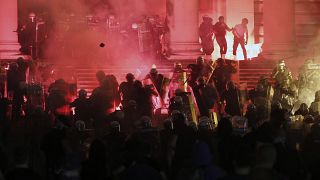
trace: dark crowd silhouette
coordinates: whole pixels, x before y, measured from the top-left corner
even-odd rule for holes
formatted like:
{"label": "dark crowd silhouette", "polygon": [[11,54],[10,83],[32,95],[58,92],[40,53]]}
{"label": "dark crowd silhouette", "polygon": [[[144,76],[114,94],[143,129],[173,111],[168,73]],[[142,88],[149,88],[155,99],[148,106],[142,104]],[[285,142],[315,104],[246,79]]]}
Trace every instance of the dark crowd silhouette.
{"label": "dark crowd silhouette", "polygon": [[[71,88],[65,80],[59,79],[50,85],[45,100],[45,106],[39,106],[35,98],[23,100],[28,93],[21,88],[24,77],[25,66],[13,64],[8,75],[10,82],[8,90],[14,98],[8,100],[2,93],[0,97],[0,179],[13,180],[23,179],[28,180],[146,180],[301,180],[320,179],[320,124],[320,116],[316,108],[308,108],[308,104],[301,104],[300,108],[294,112],[289,108],[282,107],[281,103],[268,99],[268,88],[271,84],[265,77],[261,77],[256,88],[248,93],[245,104],[238,96],[243,93],[232,79],[232,74],[236,73],[236,69],[231,63],[220,59],[215,63],[206,63],[202,58],[198,58],[197,63],[188,66],[192,74],[187,80],[192,94],[183,91],[183,87],[175,89],[169,98],[168,115],[162,112],[165,108],[156,108],[158,103],[164,104],[165,91],[164,84],[173,84],[174,76],[170,79],[165,77],[153,68],[144,80],[136,80],[133,73],[126,74],[126,81],[119,84],[115,76],[99,70],[96,75],[99,86],[95,88],[89,97],[86,90],[80,90],[76,99],[72,101],[68,98]],[[174,73],[186,73],[180,64],[176,63]],[[320,100],[320,91],[311,106],[314,107]],[[75,109],[70,114],[70,107]]]}

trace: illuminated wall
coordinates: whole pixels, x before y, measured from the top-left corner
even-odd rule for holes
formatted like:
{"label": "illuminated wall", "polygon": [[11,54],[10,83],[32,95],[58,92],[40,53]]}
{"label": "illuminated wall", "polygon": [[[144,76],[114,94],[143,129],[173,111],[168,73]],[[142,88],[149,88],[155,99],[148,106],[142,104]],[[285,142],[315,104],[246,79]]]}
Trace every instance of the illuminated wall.
{"label": "illuminated wall", "polygon": [[18,12],[17,7],[17,1],[15,0],[1,0],[0,3],[0,59],[15,59],[16,57],[15,55],[19,53],[19,49],[20,47],[17,41],[17,32],[16,34],[17,26],[17,16]]}

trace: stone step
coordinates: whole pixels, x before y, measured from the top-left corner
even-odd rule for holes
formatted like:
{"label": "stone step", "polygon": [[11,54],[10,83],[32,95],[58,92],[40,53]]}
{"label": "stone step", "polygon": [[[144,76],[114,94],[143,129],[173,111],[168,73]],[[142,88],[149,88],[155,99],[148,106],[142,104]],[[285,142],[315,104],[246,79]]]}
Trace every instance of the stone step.
{"label": "stone step", "polygon": [[[120,66],[118,65],[106,65],[99,67],[89,67],[84,66],[70,67],[60,68],[60,71],[71,71],[72,68],[75,73],[77,78],[77,89],[87,89],[89,96],[93,89],[99,85],[96,79],[95,75],[97,71],[102,70],[107,74],[112,74],[116,76],[119,83],[125,80],[125,75],[128,73],[141,73],[141,77],[138,78],[141,79],[149,72],[150,68],[143,65],[139,65],[135,67],[131,64],[125,64]],[[248,89],[251,89],[255,87],[261,75],[269,77],[275,64],[274,62],[265,60],[256,59],[249,61],[239,61],[239,83],[242,84],[246,82]],[[172,71],[173,67],[175,61],[166,60],[162,60],[157,66],[158,72],[168,77]],[[181,62],[183,67],[186,67],[188,64],[195,63],[195,60],[180,60],[176,62]]]}

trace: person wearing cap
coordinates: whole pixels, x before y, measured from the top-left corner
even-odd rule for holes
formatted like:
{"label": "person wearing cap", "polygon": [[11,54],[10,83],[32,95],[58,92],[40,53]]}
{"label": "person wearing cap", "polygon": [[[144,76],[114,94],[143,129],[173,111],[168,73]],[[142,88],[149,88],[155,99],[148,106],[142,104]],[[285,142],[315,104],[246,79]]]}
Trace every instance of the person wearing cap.
{"label": "person wearing cap", "polygon": [[227,31],[231,31],[232,29],[228,27],[229,26],[225,23],[223,15],[218,18],[219,21],[214,25],[215,33],[216,40],[220,48],[220,54],[222,59],[225,59],[225,56],[227,51],[227,47],[226,34]]}
{"label": "person wearing cap", "polygon": [[213,19],[207,16],[203,16],[203,21],[200,25],[199,30],[199,36],[200,36],[203,53],[206,55],[211,56],[214,50],[214,46],[212,37],[214,33],[214,27],[212,23]]}
{"label": "person wearing cap", "polygon": [[247,45],[248,39],[248,27],[247,29],[248,20],[247,18],[243,18],[241,24],[237,24],[233,29],[234,38],[233,47],[233,55],[236,56],[236,54],[239,43],[243,51],[244,59],[245,60],[247,60],[247,54],[246,50],[245,45]]}

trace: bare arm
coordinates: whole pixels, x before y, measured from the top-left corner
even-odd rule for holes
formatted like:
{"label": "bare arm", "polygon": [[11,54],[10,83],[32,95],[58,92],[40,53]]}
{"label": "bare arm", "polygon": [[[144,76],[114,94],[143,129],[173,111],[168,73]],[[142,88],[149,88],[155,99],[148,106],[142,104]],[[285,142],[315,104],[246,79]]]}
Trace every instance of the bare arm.
{"label": "bare arm", "polygon": [[225,23],[226,30],[228,31],[232,31],[234,29],[232,28],[231,28],[227,25]]}

